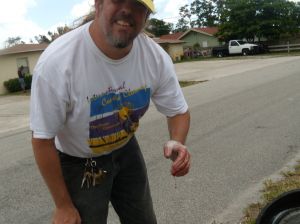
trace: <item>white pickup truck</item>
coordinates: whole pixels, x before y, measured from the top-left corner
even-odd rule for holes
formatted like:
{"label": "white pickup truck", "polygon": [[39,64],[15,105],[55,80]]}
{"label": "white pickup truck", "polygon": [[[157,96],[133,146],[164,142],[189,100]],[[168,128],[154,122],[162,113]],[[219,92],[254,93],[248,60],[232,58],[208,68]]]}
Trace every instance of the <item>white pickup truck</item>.
{"label": "white pickup truck", "polygon": [[214,56],[221,57],[229,55],[238,54],[245,55],[254,54],[259,52],[259,48],[258,45],[245,42],[246,41],[238,40],[230,40],[228,44],[223,46],[215,47],[212,50],[212,55]]}

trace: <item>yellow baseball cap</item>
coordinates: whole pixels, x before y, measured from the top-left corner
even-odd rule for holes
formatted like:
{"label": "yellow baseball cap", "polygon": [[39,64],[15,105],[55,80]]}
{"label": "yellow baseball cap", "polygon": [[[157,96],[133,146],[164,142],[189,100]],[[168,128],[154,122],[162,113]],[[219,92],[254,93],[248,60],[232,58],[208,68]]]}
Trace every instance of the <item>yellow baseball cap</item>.
{"label": "yellow baseball cap", "polygon": [[142,3],[144,5],[152,12],[156,11],[155,10],[155,9],[154,5],[153,0],[136,0]]}

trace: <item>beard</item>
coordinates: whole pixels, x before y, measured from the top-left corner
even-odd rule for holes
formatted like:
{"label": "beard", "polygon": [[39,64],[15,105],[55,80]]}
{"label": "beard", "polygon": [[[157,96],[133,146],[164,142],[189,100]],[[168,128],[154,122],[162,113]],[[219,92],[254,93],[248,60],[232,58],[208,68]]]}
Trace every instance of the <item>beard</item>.
{"label": "beard", "polygon": [[[125,48],[132,44],[135,38],[136,38],[140,31],[137,30],[136,24],[134,20],[131,16],[121,15],[117,16],[110,21],[111,26],[107,29],[106,36],[109,43],[113,46],[120,49]],[[114,31],[114,26],[118,26],[116,21],[124,21],[129,24],[129,27],[125,27],[123,31],[121,27],[117,27]]]}
{"label": "beard", "polygon": [[113,46],[120,49],[125,48],[132,44],[133,41],[138,34],[134,35],[128,35],[123,34],[122,37],[118,36],[115,36],[112,32],[108,32],[107,35],[107,39],[110,43]]}

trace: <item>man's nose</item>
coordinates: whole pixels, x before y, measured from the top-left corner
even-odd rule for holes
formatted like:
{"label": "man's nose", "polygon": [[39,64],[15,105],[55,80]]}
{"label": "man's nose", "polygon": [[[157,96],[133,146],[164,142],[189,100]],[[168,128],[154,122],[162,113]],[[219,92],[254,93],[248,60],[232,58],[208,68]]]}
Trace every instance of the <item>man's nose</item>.
{"label": "man's nose", "polygon": [[130,14],[134,11],[135,1],[131,0],[124,0],[121,6],[121,9],[122,13],[127,14],[125,15]]}

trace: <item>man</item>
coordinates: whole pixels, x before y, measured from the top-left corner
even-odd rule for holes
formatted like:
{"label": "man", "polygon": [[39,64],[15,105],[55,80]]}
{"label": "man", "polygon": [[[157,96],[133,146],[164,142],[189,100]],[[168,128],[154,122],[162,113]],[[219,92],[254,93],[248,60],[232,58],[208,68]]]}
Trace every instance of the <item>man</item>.
{"label": "man", "polygon": [[24,93],[25,91],[26,93],[25,86],[25,81],[24,70],[23,72],[24,68],[23,65],[19,67],[18,72],[18,78],[20,86]]}
{"label": "man", "polygon": [[95,0],[95,20],[64,35],[49,46],[40,58],[34,72],[31,100],[31,121],[30,126],[33,133],[32,144],[37,164],[53,198],[56,207],[53,217],[53,224],[69,223],[76,224],[80,223],[95,224],[106,223],[109,201],[111,202],[123,224],[155,224],[156,220],[152,204],[145,164],[134,134],[141,118],[148,108],[151,98],[159,111],[167,116],[170,138],[164,147],[164,156],[173,160],[171,172],[175,176],[182,176],[188,173],[190,165],[190,155],[184,145],[189,127],[189,115],[188,108],[178,83],[170,57],[156,44],[141,32],[149,15],[155,9],[152,0]]}

